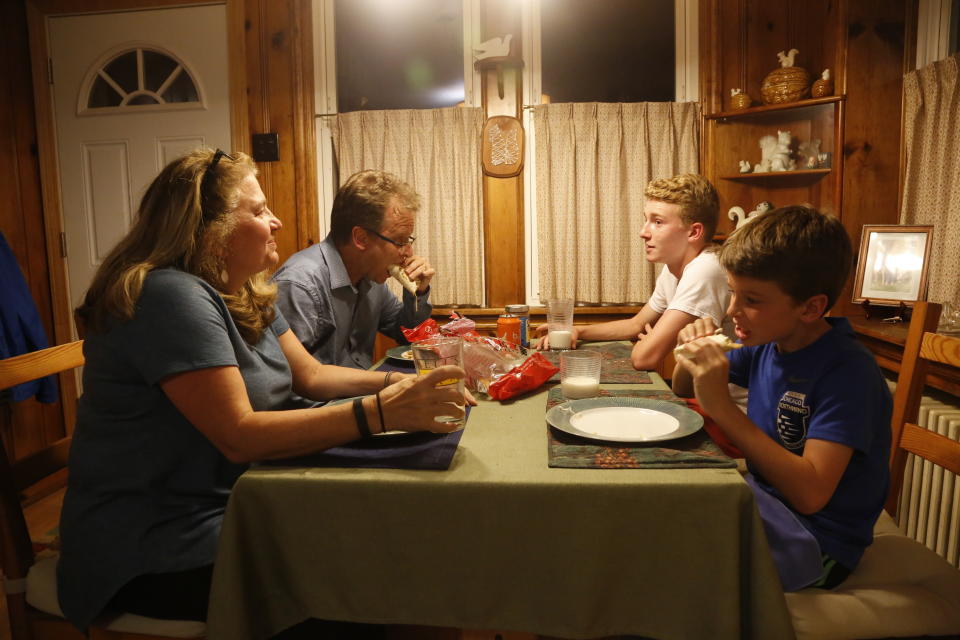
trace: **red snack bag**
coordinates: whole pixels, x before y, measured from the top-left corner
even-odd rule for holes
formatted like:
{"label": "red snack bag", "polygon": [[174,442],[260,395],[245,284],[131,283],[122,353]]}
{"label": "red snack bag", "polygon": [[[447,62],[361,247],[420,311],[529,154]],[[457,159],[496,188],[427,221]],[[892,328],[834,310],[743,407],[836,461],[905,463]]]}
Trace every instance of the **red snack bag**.
{"label": "red snack bag", "polygon": [[560,370],[552,364],[538,352],[535,352],[521,364],[515,367],[492,383],[488,389],[488,393],[492,399],[504,400],[537,388]]}
{"label": "red snack bag", "polygon": [[401,331],[408,341],[412,343],[416,341],[423,340],[431,336],[439,333],[438,325],[433,318],[429,318],[412,329],[401,327]]}

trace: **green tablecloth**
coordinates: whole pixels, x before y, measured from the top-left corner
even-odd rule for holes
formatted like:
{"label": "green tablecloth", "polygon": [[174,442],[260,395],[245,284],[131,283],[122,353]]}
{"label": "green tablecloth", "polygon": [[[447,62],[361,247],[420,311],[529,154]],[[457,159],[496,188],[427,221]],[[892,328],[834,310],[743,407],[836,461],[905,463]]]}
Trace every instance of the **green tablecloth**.
{"label": "green tablecloth", "polygon": [[[544,414],[546,389],[509,403],[481,401],[472,413],[449,471],[284,468],[250,469],[236,483],[226,514],[215,571],[208,625],[210,639],[262,639],[306,617],[357,621],[535,632],[562,638],[591,638],[624,633],[654,638],[793,638],[789,616],[750,490],[735,469],[548,469]],[[656,374],[648,388],[666,388]]]}

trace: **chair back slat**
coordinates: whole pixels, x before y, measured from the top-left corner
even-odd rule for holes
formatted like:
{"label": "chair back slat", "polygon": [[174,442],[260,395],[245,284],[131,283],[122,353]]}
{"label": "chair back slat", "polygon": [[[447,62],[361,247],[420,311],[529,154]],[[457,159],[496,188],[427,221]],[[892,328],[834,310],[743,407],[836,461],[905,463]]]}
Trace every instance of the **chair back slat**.
{"label": "chair back slat", "polygon": [[935,334],[942,306],[936,303],[916,302],[914,308],[904,348],[894,401],[890,467],[890,487],[885,508],[890,515],[896,518],[908,453],[916,455],[956,474],[960,474],[960,443],[917,425],[921,400],[925,386],[928,362],[937,362],[949,366],[960,367],[960,338]]}
{"label": "chair back slat", "polygon": [[0,360],[0,390],[44,377],[48,375],[62,372],[84,365],[84,359],[82,349],[83,341],[72,342],[9,358]]}

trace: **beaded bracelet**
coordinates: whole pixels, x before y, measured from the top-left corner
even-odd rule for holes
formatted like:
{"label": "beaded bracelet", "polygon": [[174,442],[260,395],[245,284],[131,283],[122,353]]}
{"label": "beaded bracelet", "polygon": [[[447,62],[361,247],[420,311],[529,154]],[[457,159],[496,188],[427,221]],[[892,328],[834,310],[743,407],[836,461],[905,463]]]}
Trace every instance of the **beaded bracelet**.
{"label": "beaded bracelet", "polygon": [[386,427],[382,407],[380,394],[379,390],[376,394],[377,408],[379,416],[381,427],[381,433],[386,432]]}
{"label": "beaded bracelet", "polygon": [[357,427],[361,437],[366,438],[372,435],[369,427],[362,403],[362,397],[358,397],[353,400],[353,410],[357,424]]}

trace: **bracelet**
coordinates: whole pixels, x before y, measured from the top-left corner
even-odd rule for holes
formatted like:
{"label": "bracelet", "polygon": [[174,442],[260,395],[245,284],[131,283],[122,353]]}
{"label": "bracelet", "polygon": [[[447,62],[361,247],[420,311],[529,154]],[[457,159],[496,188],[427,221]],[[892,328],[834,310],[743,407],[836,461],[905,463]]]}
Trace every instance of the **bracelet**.
{"label": "bracelet", "polygon": [[376,395],[377,407],[378,412],[381,426],[381,433],[386,433],[386,427],[382,408],[381,399],[379,391],[374,395]]}
{"label": "bracelet", "polygon": [[389,384],[390,379],[395,371],[387,371],[385,375],[383,384],[383,388],[386,388]]}
{"label": "bracelet", "polygon": [[358,397],[353,400],[353,411],[357,423],[357,427],[361,437],[366,438],[372,435],[369,427],[362,402],[363,397]]}

